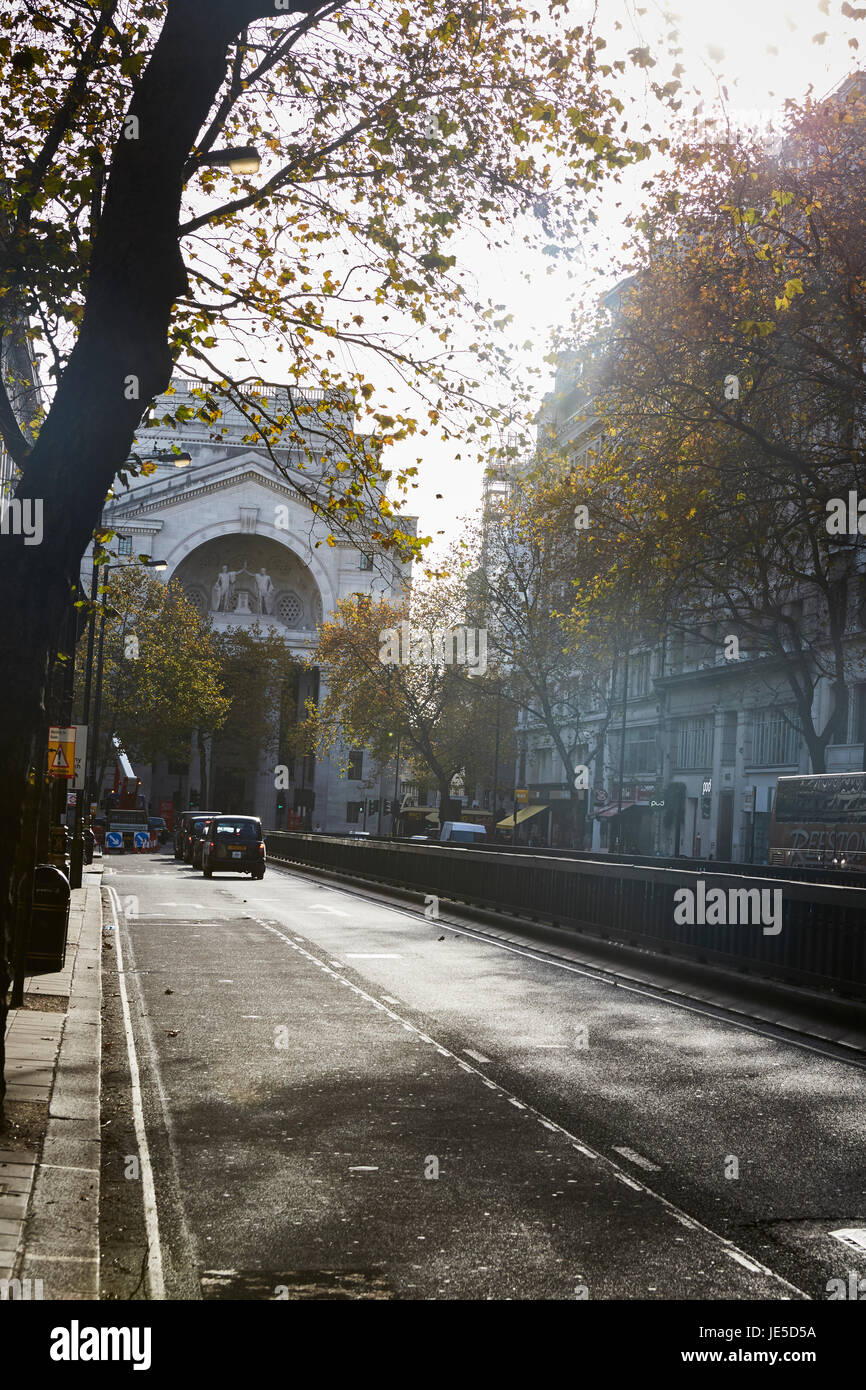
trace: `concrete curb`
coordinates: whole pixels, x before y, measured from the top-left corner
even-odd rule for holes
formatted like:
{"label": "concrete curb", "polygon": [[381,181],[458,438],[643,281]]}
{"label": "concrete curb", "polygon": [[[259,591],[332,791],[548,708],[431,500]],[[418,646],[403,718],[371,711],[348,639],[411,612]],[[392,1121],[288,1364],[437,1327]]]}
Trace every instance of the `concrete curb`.
{"label": "concrete curb", "polygon": [[45,1300],[95,1300],[99,1298],[99,1196],[100,1192],[101,988],[102,925],[101,882],[90,882],[85,891],[84,917],[72,979],[67,1014],[52,1088],[47,1129],[35,1177],[16,1273],[20,1279],[42,1279]]}

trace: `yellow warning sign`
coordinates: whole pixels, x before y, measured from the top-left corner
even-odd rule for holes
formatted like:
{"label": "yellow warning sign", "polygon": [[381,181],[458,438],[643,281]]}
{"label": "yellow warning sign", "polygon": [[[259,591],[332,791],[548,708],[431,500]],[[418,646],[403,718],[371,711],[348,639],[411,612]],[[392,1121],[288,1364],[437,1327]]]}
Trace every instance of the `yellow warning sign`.
{"label": "yellow warning sign", "polygon": [[49,731],[48,756],[48,772],[50,776],[67,778],[74,777],[76,727],[52,727]]}

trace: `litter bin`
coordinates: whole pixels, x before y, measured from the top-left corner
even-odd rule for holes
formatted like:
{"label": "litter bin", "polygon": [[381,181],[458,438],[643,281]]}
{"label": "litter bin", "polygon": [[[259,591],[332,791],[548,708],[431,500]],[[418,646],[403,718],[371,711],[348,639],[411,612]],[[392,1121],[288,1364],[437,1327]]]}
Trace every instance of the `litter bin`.
{"label": "litter bin", "polygon": [[64,968],[70,905],[70,887],[68,879],[54,864],[43,864],[36,865],[28,948],[26,960],[26,973],[31,974],[53,973]]}

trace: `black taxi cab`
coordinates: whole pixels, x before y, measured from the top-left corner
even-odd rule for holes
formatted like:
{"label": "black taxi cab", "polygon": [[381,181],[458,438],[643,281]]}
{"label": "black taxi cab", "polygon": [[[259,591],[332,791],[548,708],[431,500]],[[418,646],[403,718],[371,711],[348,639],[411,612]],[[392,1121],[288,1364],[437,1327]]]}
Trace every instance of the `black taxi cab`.
{"label": "black taxi cab", "polygon": [[209,878],[216,872],[250,873],[254,879],[263,879],[266,865],[266,852],[263,838],[261,821],[255,817],[232,815],[219,815],[211,819],[208,833],[203,842],[201,864],[204,877]]}

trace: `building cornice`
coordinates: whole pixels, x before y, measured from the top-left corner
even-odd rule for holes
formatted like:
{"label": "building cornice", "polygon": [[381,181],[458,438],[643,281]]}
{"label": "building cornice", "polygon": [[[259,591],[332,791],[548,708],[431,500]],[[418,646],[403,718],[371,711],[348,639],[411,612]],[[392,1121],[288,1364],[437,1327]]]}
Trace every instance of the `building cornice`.
{"label": "building cornice", "polygon": [[104,516],[117,519],[127,514],[134,516],[186,504],[204,496],[226,490],[248,481],[259,483],[269,491],[287,498],[313,512],[312,503],[293,485],[271,477],[258,467],[248,465],[241,470],[231,472],[206,483],[190,484],[179,490],[173,490],[147,501],[140,502],[128,497],[106,505]]}

